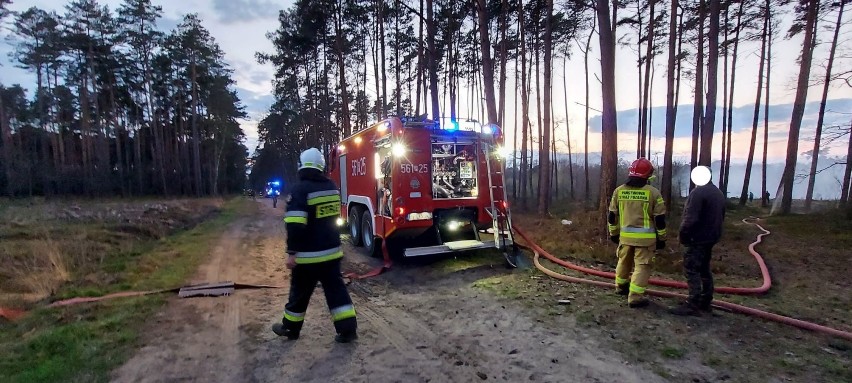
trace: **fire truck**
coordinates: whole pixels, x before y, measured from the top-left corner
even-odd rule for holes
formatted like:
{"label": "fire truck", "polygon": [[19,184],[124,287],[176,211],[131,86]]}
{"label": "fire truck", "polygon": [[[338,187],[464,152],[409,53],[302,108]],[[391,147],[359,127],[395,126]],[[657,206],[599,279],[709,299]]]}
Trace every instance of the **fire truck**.
{"label": "fire truck", "polygon": [[342,204],[339,226],[348,226],[351,243],[356,246],[364,246],[371,255],[381,255],[381,242],[400,250],[405,257],[413,257],[478,249],[495,248],[502,250],[509,264],[513,266],[509,249],[515,250],[511,227],[511,217],[504,187],[505,158],[508,154],[502,146],[502,131],[495,125],[483,125],[475,121],[410,119],[393,117],[376,123],[342,140],[329,154],[329,175],[340,187]]}

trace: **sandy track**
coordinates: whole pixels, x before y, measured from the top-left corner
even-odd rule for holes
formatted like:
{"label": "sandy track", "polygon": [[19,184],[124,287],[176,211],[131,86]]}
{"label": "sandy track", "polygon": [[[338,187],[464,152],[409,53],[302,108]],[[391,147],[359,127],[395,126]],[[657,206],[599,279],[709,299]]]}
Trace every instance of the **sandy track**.
{"label": "sandy track", "polygon": [[[578,330],[568,319],[560,328],[548,328],[531,316],[519,304],[502,302],[484,292],[470,287],[475,280],[509,271],[486,266],[455,272],[439,271],[424,265],[397,265],[392,272],[371,280],[354,282],[350,287],[358,314],[360,339],[356,344],[342,345],[333,342],[333,328],[320,288],[315,292],[301,337],[298,341],[288,342],[270,333],[269,326],[280,318],[287,289],[240,291],[230,297],[173,299],[162,312],[151,318],[144,336],[144,344],[128,362],[113,373],[113,380],[119,382],[436,382],[506,381],[581,382],[655,382],[663,379],[641,367],[626,364],[620,356]],[[232,223],[220,239],[209,259],[199,270],[192,282],[236,281],[246,283],[286,284],[288,279],[282,256],[283,248],[282,209],[272,209],[270,201],[264,200],[261,216]],[[375,261],[347,246],[345,265],[361,269],[375,265]]]}

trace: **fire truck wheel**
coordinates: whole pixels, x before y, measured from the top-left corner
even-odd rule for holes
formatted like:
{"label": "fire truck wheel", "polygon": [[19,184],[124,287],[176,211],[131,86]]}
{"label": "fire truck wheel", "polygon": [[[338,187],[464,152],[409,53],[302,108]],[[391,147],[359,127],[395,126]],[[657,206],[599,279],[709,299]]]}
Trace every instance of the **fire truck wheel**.
{"label": "fire truck wheel", "polygon": [[362,245],[361,222],[361,210],[358,206],[354,206],[349,209],[348,220],[350,236],[350,241],[352,245],[358,247]]}
{"label": "fire truck wheel", "polygon": [[362,240],[363,244],[366,249],[368,254],[372,257],[376,255],[377,251],[380,247],[374,234],[372,226],[372,220],[370,214],[363,214],[361,218],[361,228]]}

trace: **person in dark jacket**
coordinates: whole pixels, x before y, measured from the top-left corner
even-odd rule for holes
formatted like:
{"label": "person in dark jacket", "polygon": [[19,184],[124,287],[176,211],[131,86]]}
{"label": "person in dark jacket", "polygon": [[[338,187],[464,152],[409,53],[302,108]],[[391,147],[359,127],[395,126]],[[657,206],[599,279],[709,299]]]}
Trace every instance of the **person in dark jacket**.
{"label": "person in dark jacket", "polygon": [[678,315],[701,315],[701,311],[710,312],[714,286],[710,265],[713,246],[721,239],[723,222],[725,215],[725,198],[722,192],[711,182],[712,175],[710,169],[704,166],[699,166],[692,170],[691,179],[696,186],[689,195],[685,206],[678,240],[687,248],[684,254],[684,268],[689,290],[689,295],[687,301],[672,309],[671,313]]}
{"label": "person in dark jacket", "polygon": [[285,306],[282,322],[274,324],[272,329],[274,333],[292,340],[298,339],[303,323],[310,298],[318,282],[322,284],[326,299],[337,334],[335,340],[341,343],[347,343],[357,339],[357,324],[354,307],[341,274],[341,261],[343,254],[336,221],[340,214],[341,201],[340,193],[335,184],[322,173],[325,167],[324,157],[318,149],[312,148],[300,154],[299,181],[293,186],[287,205],[287,212],[284,219],[287,233],[287,267],[292,270],[288,303]]}

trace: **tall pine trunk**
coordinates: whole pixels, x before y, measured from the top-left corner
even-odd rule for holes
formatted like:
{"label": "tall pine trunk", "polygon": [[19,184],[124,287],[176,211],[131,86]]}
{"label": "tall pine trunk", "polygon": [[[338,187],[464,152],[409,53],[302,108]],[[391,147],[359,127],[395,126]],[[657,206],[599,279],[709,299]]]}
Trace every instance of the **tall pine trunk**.
{"label": "tall pine trunk", "polygon": [[589,112],[590,108],[589,104],[590,100],[589,54],[591,41],[594,35],[594,25],[597,21],[597,11],[593,15],[592,28],[591,26],[584,50],[584,63],[585,85],[585,116],[584,139],[584,196],[586,202],[591,200],[590,188],[589,165]]}
{"label": "tall pine trunk", "polygon": [[809,0],[807,6],[805,33],[801,57],[800,69],[798,77],[796,94],[789,131],[785,167],[779,187],[780,196],[776,195],[776,200],[780,197],[781,202],[773,206],[772,213],[789,214],[792,210],[792,195],[795,178],[800,130],[806,102],[810,70],[812,62],[815,26],[817,20],[819,4],[819,0]]}
{"label": "tall pine trunk", "polygon": [[[698,165],[699,143],[699,139],[701,135],[701,130],[703,115],[703,104],[704,96],[703,92],[704,86],[704,36],[705,14],[705,0],[700,0],[698,7],[698,39],[696,51],[696,68],[694,88],[694,98],[692,139],[690,167],[694,168]],[[690,181],[690,190],[694,186]]]}
{"label": "tall pine trunk", "polygon": [[667,207],[667,212],[671,210],[672,197],[673,157],[673,146],[675,130],[677,107],[674,100],[675,96],[675,69],[677,52],[676,51],[675,38],[677,26],[677,18],[678,0],[672,0],[670,13],[668,51],[667,66],[666,125],[662,185],[661,191]]}
{"label": "tall pine trunk", "polygon": [[439,98],[438,89],[437,58],[435,42],[436,28],[436,24],[434,20],[433,0],[426,0],[427,14],[427,42],[428,58],[427,62],[429,75],[429,88],[431,99],[431,113],[433,121],[438,121],[440,116]]}
{"label": "tall pine trunk", "polygon": [[418,36],[417,55],[416,78],[416,91],[414,107],[414,115],[419,117],[420,113],[421,87],[423,84],[422,79],[424,64],[424,43],[423,39],[424,19],[423,15],[424,7],[424,0],[419,0],[419,9]]}
{"label": "tall pine trunk", "polygon": [[766,9],[767,14],[764,20],[763,29],[761,39],[761,53],[758,74],[758,81],[755,104],[753,113],[752,132],[749,150],[740,197],[739,204],[744,207],[748,199],[749,188],[753,162],[755,151],[761,101],[763,82],[764,69],[766,58],[766,47],[769,19],[768,9]]}
{"label": "tall pine trunk", "polygon": [[722,130],[721,157],[718,186],[726,196],[727,194],[724,188],[725,154],[726,147],[725,143],[728,141],[727,132],[727,118],[726,118],[728,111],[728,84],[729,44],[729,12],[730,4],[727,4],[725,8],[724,35],[724,41],[723,78],[723,95]]}
{"label": "tall pine trunk", "polygon": [[486,100],[487,118],[488,123],[498,124],[498,114],[495,97],[493,65],[490,49],[491,45],[488,31],[487,12],[485,0],[477,0],[477,12],[479,23],[479,31],[484,91]]}
{"label": "tall pine trunk", "polygon": [[727,195],[728,189],[730,165],[732,137],[733,129],[733,102],[736,80],[736,72],[738,57],[738,51],[740,39],[740,35],[743,27],[742,25],[743,7],[746,1],[741,1],[738,9],[736,25],[736,31],[734,37],[734,45],[732,57],[730,85],[727,109],[727,139],[725,143],[726,147],[725,154],[723,161],[724,166],[721,172],[724,178],[722,182],[723,186],[722,192]]}
{"label": "tall pine trunk", "polygon": [[601,178],[598,208],[602,215],[608,210],[609,199],[616,187],[617,153],[617,119],[615,89],[615,45],[614,28],[611,24],[609,2],[604,0],[596,0],[596,9],[599,26],[599,42],[601,58],[602,104],[602,147]]}
{"label": "tall pine trunk", "polygon": [[13,140],[8,116],[3,103],[2,97],[0,97],[0,144],[2,144],[3,152],[3,169],[5,177],[6,188],[5,192],[8,197],[12,197],[14,195],[13,164]]}
{"label": "tall pine trunk", "polygon": [[200,137],[198,123],[198,98],[197,71],[194,54],[191,60],[192,103],[191,104],[192,111],[191,120],[193,140],[193,173],[195,196],[201,196],[202,194],[201,159],[200,148]]}
{"label": "tall pine trunk", "polygon": [[349,106],[349,99],[346,76],[346,67],[342,26],[342,11],[340,8],[340,3],[336,3],[335,10],[334,24],[335,30],[335,49],[337,56],[339,76],[339,81],[341,105],[340,119],[342,123],[343,133],[343,137],[348,137],[351,133],[351,116]]}
{"label": "tall pine trunk", "polygon": [[[770,84],[772,69],[772,41],[774,32],[773,27],[773,16],[770,7],[766,12],[768,13],[767,17],[769,18],[767,42],[766,67],[766,81],[764,107],[764,121],[762,163],[762,172],[761,207],[768,207],[768,199],[764,197],[768,193],[767,180],[767,165],[769,119],[768,114],[769,110]],[[766,0],[769,8],[771,0]]]}
{"label": "tall pine trunk", "polygon": [[530,175],[528,155],[528,141],[530,124],[529,121],[529,91],[527,65],[526,49],[525,16],[523,8],[523,3],[519,2],[518,8],[519,16],[519,33],[521,38],[520,43],[521,53],[520,51],[521,69],[521,101],[522,117],[521,121],[522,127],[522,143],[521,147],[522,157],[521,164],[522,168],[521,173],[522,182],[521,191],[521,202],[523,208],[527,208],[529,183],[527,179]]}
{"label": "tall pine trunk", "polygon": [[565,112],[566,136],[569,160],[568,168],[569,174],[569,183],[570,199],[575,200],[573,165],[573,154],[571,146],[571,137],[569,120],[568,97],[567,68],[567,54],[563,59],[563,79],[564,101]]}
{"label": "tall pine trunk", "polygon": [[551,169],[550,146],[553,128],[551,125],[552,115],[552,100],[551,96],[552,80],[552,24],[553,0],[547,0],[545,12],[544,51],[544,86],[542,90],[544,100],[543,129],[542,141],[544,142],[542,154],[540,152],[540,166],[541,182],[539,188],[539,198],[538,213],[541,215],[549,214],[551,181],[550,173]]}
{"label": "tall pine trunk", "polygon": [[820,106],[815,134],[809,178],[806,195],[805,206],[806,211],[810,211],[812,202],[818,163],[821,137],[824,121],[827,97],[831,81],[831,76],[843,13],[846,1],[841,1],[839,7],[837,20],[835,24],[835,28],[830,50],[823,87],[823,91]]}
{"label": "tall pine trunk", "polygon": [[842,182],[841,195],[839,203],[841,208],[847,205],[852,206],[849,202],[850,198],[850,178],[852,178],[852,122],[850,122],[850,127],[846,159],[843,181]]}
{"label": "tall pine trunk", "polygon": [[654,51],[654,47],[655,29],[656,25],[655,20],[655,6],[656,0],[649,0],[650,10],[650,17],[648,26],[647,43],[647,48],[645,58],[645,75],[643,87],[642,108],[642,129],[643,135],[642,140],[643,156],[650,152],[650,127],[649,114],[651,94],[650,93],[650,87],[653,80],[652,73],[652,67]]}
{"label": "tall pine trunk", "polygon": [[701,128],[701,148],[699,156],[699,165],[711,166],[713,133],[714,132],[717,95],[718,64],[719,52],[719,30],[720,8],[720,1],[710,1],[710,14],[708,36],[707,94],[704,118]]}
{"label": "tall pine trunk", "polygon": [[508,0],[501,0],[501,6],[499,24],[500,22],[500,42],[499,63],[500,79],[499,77],[498,120],[497,124],[502,130],[505,119],[506,84],[507,78],[506,72],[508,53],[508,43],[507,39],[508,21],[508,13],[509,5]]}

